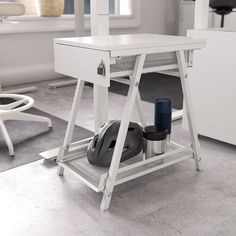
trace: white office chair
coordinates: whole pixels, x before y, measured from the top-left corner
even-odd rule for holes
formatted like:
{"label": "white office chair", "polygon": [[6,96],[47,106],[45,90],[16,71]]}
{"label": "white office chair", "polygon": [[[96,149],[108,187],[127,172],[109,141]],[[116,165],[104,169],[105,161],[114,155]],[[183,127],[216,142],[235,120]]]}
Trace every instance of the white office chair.
{"label": "white office chair", "polygon": [[[52,127],[51,119],[47,118],[22,112],[32,107],[34,103],[34,99],[28,96],[23,95],[9,94],[1,93],[1,80],[0,82],[0,134],[2,135],[8,147],[10,156],[14,156],[14,148],[12,142],[3,121],[10,120],[32,121],[39,122],[43,122],[47,123],[48,127]],[[25,11],[24,5],[16,3],[4,3],[0,2],[0,19],[3,23],[7,16],[16,16],[23,15]],[[3,99],[11,100],[6,104],[1,103]]]}
{"label": "white office chair", "polygon": [[28,96],[23,95],[9,94],[0,94],[0,99],[4,99],[5,98],[13,100],[13,101],[8,104],[0,105],[0,133],[3,137],[8,147],[10,156],[14,156],[14,148],[11,140],[3,121],[10,120],[32,121],[37,122],[44,122],[48,124],[48,127],[52,127],[52,123],[50,119],[45,117],[34,115],[28,113],[24,113],[22,112],[32,107],[34,103],[34,99]]}
{"label": "white office chair", "polygon": [[233,12],[233,8],[234,10],[236,7],[236,0],[210,0],[210,6],[214,11],[216,14],[221,15],[221,25],[222,29],[224,27],[225,15],[227,15]]}

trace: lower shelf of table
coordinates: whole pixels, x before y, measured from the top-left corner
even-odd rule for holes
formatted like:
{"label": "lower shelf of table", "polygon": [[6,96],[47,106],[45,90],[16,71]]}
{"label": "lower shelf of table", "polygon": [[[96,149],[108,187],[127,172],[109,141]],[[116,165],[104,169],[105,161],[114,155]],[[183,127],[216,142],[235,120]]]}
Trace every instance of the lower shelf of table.
{"label": "lower shelf of table", "polygon": [[[138,156],[132,160],[132,159],[126,162],[121,163],[119,168],[117,177],[115,185],[118,185],[142,176],[185,160],[193,157],[193,151],[187,148],[175,145],[172,145],[170,150],[167,153],[145,160],[144,161],[142,155]],[[59,161],[58,164],[62,167],[69,171],[77,177],[84,183],[97,192],[101,192],[104,191],[109,170],[109,168],[103,168],[92,165],[88,162],[86,155],[86,149],[84,149],[84,153],[80,154],[77,156],[73,156],[73,158],[68,158],[67,160]]]}

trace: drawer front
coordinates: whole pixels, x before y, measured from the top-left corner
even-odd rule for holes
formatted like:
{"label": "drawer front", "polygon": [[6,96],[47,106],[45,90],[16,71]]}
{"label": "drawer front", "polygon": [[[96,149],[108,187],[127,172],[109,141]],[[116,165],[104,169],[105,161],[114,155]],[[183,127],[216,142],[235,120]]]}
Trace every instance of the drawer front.
{"label": "drawer front", "polygon": [[[59,44],[54,43],[54,48],[55,71],[62,74],[89,82],[102,86],[106,87],[110,87],[110,59],[108,51],[102,51],[83,48]],[[98,68],[102,61],[105,67],[105,75],[98,75]]]}

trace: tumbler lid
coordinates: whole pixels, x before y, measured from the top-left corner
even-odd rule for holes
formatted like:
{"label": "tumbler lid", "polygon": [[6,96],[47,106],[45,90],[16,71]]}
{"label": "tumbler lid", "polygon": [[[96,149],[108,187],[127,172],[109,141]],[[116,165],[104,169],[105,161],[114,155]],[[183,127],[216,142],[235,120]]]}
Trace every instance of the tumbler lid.
{"label": "tumbler lid", "polygon": [[172,100],[167,98],[158,98],[160,99],[156,99],[156,112],[159,113],[171,113],[172,111]]}
{"label": "tumbler lid", "polygon": [[143,133],[143,137],[148,140],[153,141],[161,141],[166,139],[167,137],[168,131],[167,129],[163,130],[157,129],[156,126],[148,126],[144,128]]}

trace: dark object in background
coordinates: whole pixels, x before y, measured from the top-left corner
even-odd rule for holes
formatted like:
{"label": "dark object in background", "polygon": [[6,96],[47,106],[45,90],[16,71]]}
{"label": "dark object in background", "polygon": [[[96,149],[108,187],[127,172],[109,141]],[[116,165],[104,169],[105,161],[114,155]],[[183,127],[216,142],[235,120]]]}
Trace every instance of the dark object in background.
{"label": "dark object in background", "polygon": [[157,99],[155,105],[155,116],[154,121],[155,119],[155,125],[158,130],[167,130],[169,135],[170,134],[171,134],[172,113],[172,100],[171,100],[167,98],[160,98],[162,99]]}
{"label": "dark object in background", "polygon": [[[109,167],[111,163],[114,151],[121,122],[117,120],[113,120],[105,123],[99,130],[95,135],[93,139],[88,146],[87,155],[88,160],[91,164],[102,167]],[[143,138],[142,127],[135,123],[130,122],[125,142],[122,153],[121,162],[125,161],[135,156],[140,153],[143,149]]]}
{"label": "dark object in background", "polygon": [[[149,73],[147,74],[143,74],[140,83],[139,88],[141,95],[142,100],[145,101],[155,104],[155,103],[157,96],[161,98],[168,98],[172,100],[173,104],[172,104],[174,109],[181,110],[183,107],[183,96],[181,84],[180,79],[179,77],[158,73]],[[126,96],[128,92],[129,87],[128,85],[119,83],[115,81],[111,81],[111,86],[109,87],[109,91],[115,93]]]}
{"label": "dark object in background", "polygon": [[227,15],[231,13],[236,6],[236,0],[210,0],[210,6],[214,11],[216,14],[221,15],[221,27],[224,27],[224,21],[225,15]]}

